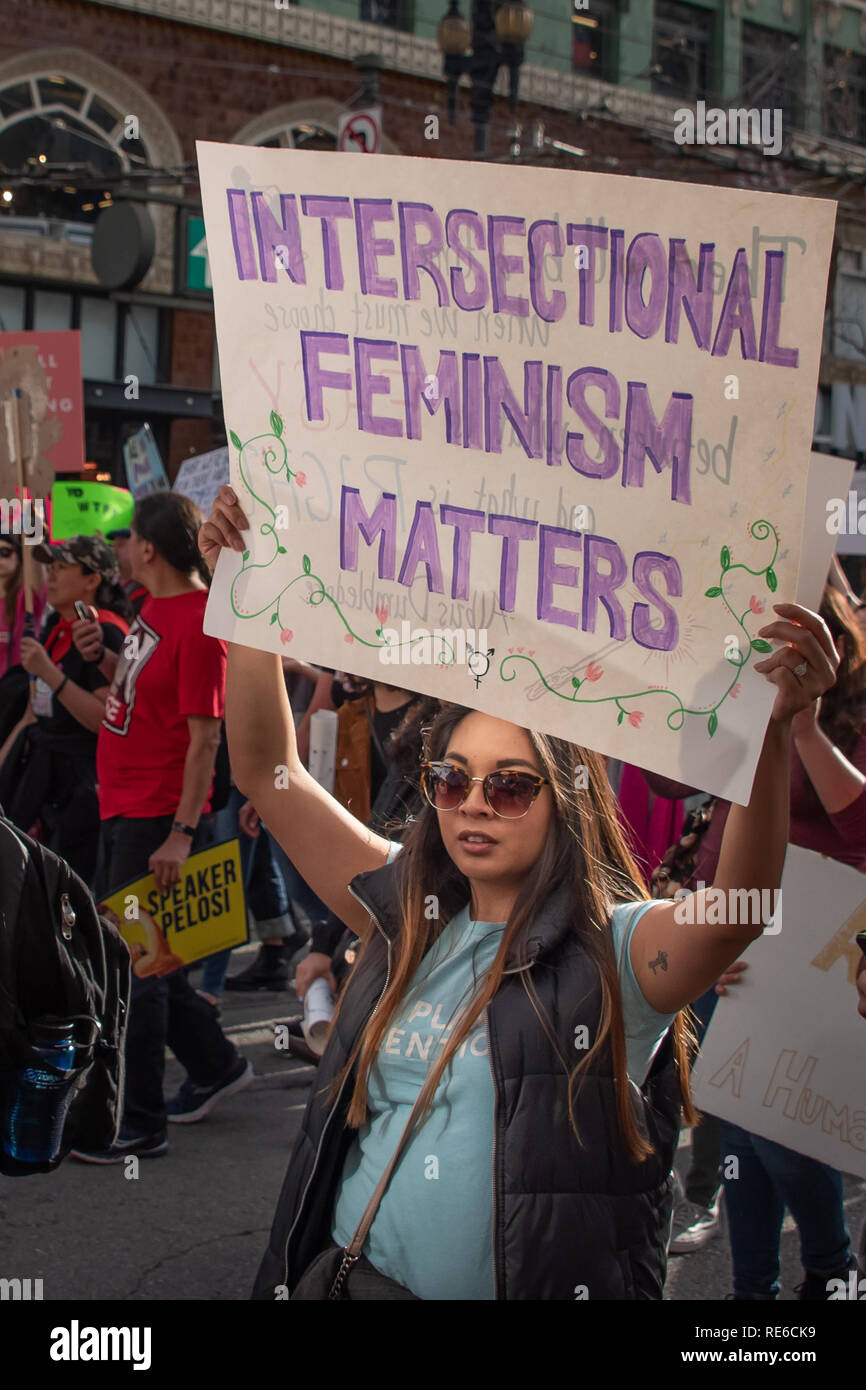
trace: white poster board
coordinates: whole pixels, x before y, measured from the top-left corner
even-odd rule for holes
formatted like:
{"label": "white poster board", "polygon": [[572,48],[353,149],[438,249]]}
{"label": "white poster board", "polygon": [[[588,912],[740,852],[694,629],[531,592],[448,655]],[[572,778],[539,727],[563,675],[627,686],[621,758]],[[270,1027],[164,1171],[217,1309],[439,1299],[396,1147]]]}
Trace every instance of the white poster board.
{"label": "white poster board", "polygon": [[855,869],[796,846],[789,845],[781,887],[781,932],[762,936],[743,953],[748,965],[741,982],[718,1000],[692,1074],[692,1094],[698,1108],[841,1170],[866,1179],[866,1020],[857,1012],[856,972],[861,956],[853,936],[866,927],[866,876]]}
{"label": "white poster board", "polygon": [[205,620],[208,633],[421,691],[554,734],[746,803],[776,688],[751,668],[770,649],[756,630],[773,617],[768,604],[796,596],[834,206],[828,201],[598,174],[436,160],[197,144],[233,482],[251,522],[248,552],[221,556]]}
{"label": "white poster board", "polygon": [[854,467],[853,461],[812,451],[808,476],[803,550],[797,585],[796,602],[817,611],[826,582],[830,564],[837,547],[837,538],[828,524],[829,505],[833,499],[847,497]]}
{"label": "white poster board", "polygon": [[209,513],[220,486],[230,481],[229,452],[225,447],[186,459],[179,468],[172,490],[189,498],[199,507],[206,518]]}

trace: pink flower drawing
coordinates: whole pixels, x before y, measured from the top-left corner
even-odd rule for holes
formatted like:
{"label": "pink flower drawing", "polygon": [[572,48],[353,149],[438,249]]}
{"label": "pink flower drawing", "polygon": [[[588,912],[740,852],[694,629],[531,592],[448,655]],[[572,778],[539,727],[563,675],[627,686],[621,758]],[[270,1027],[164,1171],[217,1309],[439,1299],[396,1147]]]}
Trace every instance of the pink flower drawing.
{"label": "pink flower drawing", "polygon": [[375,609],[375,614],[380,623],[384,623],[387,619],[389,614],[389,606],[380,603]]}
{"label": "pink flower drawing", "polygon": [[295,475],[295,480],[298,486],[302,487],[306,486],[307,481],[307,477],[304,472],[300,472]]}
{"label": "pink flower drawing", "polygon": [[603,674],[603,668],[594,662],[590,662],[585,674],[585,679],[594,682],[600,679]]}
{"label": "pink flower drawing", "polygon": [[752,612],[757,615],[764,612],[764,603],[754,595],[751,595],[749,602],[749,606]]}
{"label": "pink flower drawing", "polygon": [[639,711],[634,711],[629,713],[627,717],[630,725],[635,728],[639,728],[643,718],[643,712]]}
{"label": "pink flower drawing", "polygon": [[293,631],[291,630],[285,629],[281,631],[281,642],[285,644],[291,642],[293,638]]}
{"label": "pink flower drawing", "polygon": [[731,698],[736,699],[741,687],[739,682],[733,686],[730,692]]}
{"label": "pink flower drawing", "polygon": [[353,635],[350,633],[346,633],[344,636],[344,641],[349,644],[353,643],[354,639]]}

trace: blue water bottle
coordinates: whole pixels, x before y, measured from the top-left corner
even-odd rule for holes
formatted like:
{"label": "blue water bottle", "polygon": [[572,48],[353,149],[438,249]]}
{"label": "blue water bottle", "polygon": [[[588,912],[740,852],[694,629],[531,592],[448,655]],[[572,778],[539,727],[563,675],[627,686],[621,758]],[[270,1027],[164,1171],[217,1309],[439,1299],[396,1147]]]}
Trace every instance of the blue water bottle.
{"label": "blue water bottle", "polygon": [[11,1107],[4,1118],[2,1144],[4,1152],[10,1157],[21,1162],[46,1162],[54,1159],[60,1148],[67,1111],[75,1089],[74,1078],[62,1074],[73,1071],[75,1060],[74,1025],[70,1023],[40,1023],[32,1027],[30,1037],[31,1045],[45,1065],[32,1065],[22,1068],[19,1073]]}

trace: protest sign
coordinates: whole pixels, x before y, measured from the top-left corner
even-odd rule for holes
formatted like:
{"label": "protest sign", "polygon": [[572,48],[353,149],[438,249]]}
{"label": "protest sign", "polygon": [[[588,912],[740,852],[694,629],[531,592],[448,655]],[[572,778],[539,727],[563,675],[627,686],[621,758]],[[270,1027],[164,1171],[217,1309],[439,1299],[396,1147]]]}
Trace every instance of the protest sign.
{"label": "protest sign", "polygon": [[136,501],[157,491],[168,490],[169,486],[163,463],[155,440],[149,425],[145,424],[141,429],[127,439],[123,447],[126,475],[130,492]]}
{"label": "protest sign", "polygon": [[191,855],[180,868],[179,883],[164,892],[159,891],[152,873],[113,891],[102,900],[99,908],[112,918],[131,949],[134,973],[140,977],[165,974],[224,949],[243,944],[248,940],[248,927],[238,840],[231,840]]}
{"label": "protest sign", "polygon": [[827,508],[826,521],[834,539],[837,554],[866,556],[866,470],[859,469],[849,476],[849,487],[834,495],[834,506]]}
{"label": "protest sign", "polygon": [[751,667],[771,649],[757,634],[760,606],[795,597],[834,207],[828,201],[613,176],[520,168],[431,160],[198,144],[233,484],[251,521],[247,552],[221,556],[205,622],[208,633],[418,690],[561,736],[741,802],[747,801],[775,689]]}
{"label": "protest sign", "polygon": [[[54,474],[66,472],[78,473],[84,468],[84,422],[80,331],[0,333],[0,399],[8,399],[16,388],[25,393],[27,410],[25,449],[27,456],[27,484],[33,498],[48,498]],[[10,499],[15,495],[16,479],[4,430],[0,429],[0,496]]]}
{"label": "protest sign", "polygon": [[227,448],[223,448],[189,458],[181,464],[171,490],[189,498],[198,506],[206,517],[209,513],[220,486],[230,481],[229,456]]}
{"label": "protest sign", "polygon": [[698,1108],[841,1170],[866,1178],[866,1089],[864,1085],[866,1022],[857,1011],[856,971],[862,957],[853,937],[866,926],[866,876],[851,867],[789,844],[782,881],[778,934],[764,935],[747,948],[744,978],[718,1001],[693,1070],[692,1093]]}
{"label": "protest sign", "polygon": [[817,612],[838,538],[828,523],[828,517],[835,499],[847,497],[854,467],[852,460],[812,451],[808,476],[803,533],[803,547],[797,583],[796,602]]}
{"label": "protest sign", "polygon": [[109,531],[128,527],[134,511],[134,500],[127,490],[100,483],[56,481],[52,489],[51,540],[61,540],[77,535],[107,534]]}

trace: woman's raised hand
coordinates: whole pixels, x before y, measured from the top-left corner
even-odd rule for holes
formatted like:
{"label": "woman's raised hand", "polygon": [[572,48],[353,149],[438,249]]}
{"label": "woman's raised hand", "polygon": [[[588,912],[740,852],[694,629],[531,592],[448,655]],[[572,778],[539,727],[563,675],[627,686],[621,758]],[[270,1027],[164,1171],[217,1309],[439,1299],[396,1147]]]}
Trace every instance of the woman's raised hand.
{"label": "woman's raised hand", "polygon": [[241,533],[249,527],[248,521],[240,507],[235,491],[227,484],[221,486],[212,506],[210,516],[200,529],[198,535],[199,549],[208,568],[213,571],[222,548],[232,548],[242,553],[248,547]]}
{"label": "woman's raised hand", "polygon": [[839,656],[824,620],[816,613],[797,604],[781,603],[773,606],[779,618],[758,630],[758,636],[790,644],[775,650],[771,656],[755,664],[753,669],[762,674],[777,687],[778,692],[770,718],[777,721],[789,720],[808,707],[835,683]]}

